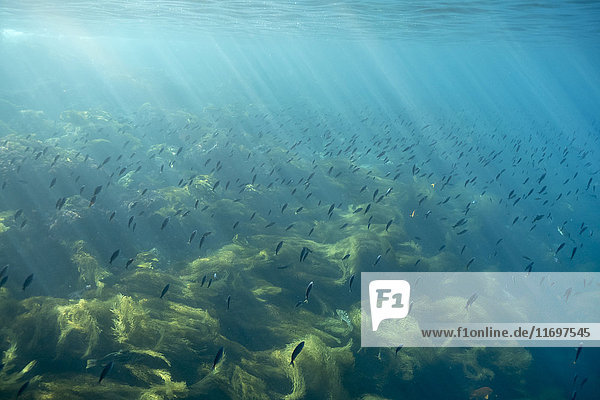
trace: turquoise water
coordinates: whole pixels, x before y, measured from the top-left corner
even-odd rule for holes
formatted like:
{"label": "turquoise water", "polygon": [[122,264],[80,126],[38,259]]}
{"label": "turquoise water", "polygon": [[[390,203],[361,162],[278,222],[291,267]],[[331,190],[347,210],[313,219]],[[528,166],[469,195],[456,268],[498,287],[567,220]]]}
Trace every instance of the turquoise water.
{"label": "turquoise water", "polygon": [[[533,271],[598,271],[598,218],[600,73],[600,6],[594,2],[573,1],[556,4],[525,2],[251,2],[22,2],[0,5],[0,267],[2,272],[0,294],[0,398],[43,399],[118,398],[353,399],[482,399],[595,399],[600,389],[597,349],[585,347],[575,362],[576,348],[374,349],[360,347],[360,271],[465,271],[522,271],[531,265]],[[291,367],[291,356],[301,341],[305,343]],[[311,281],[310,301],[303,303]]]}

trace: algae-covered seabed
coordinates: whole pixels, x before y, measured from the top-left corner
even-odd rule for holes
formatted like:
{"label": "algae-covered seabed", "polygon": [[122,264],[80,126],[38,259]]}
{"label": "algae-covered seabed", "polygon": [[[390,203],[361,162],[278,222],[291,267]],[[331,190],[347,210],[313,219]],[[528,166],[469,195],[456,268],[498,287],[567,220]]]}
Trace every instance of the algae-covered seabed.
{"label": "algae-covered seabed", "polygon": [[[412,162],[396,165],[391,173],[384,162],[365,166],[339,143],[326,133],[313,137],[311,147],[265,131],[259,134],[250,127],[265,116],[252,107],[206,108],[201,114],[157,109],[146,103],[135,115],[114,115],[102,110],[68,110],[54,120],[37,111],[26,110],[4,101],[2,105],[0,247],[3,264],[9,264],[8,281],[0,291],[1,398],[12,398],[25,381],[31,382],[21,398],[50,399],[164,399],[181,398],[224,399],[468,398],[471,391],[488,385],[512,398],[557,398],[561,390],[551,386],[531,388],[527,379],[533,360],[529,349],[416,349],[360,349],[359,272],[371,270],[376,254],[385,255],[377,270],[461,270],[466,260],[458,253],[466,239],[449,234],[436,214],[427,219],[425,213],[447,197],[481,190],[449,185],[441,195],[423,173],[411,171]],[[451,200],[443,213],[451,222],[460,218],[464,204]],[[292,351],[301,340],[306,343],[294,366],[289,365]],[[296,307],[310,281],[315,282],[309,302]],[[100,372],[110,360],[114,367],[99,385]],[[393,151],[390,144],[376,143],[372,152]],[[225,357],[211,370],[219,347],[225,348]],[[33,285],[22,291],[22,282],[34,270]],[[313,250],[302,263],[298,259],[303,246]],[[219,120],[236,120],[235,129],[225,129]],[[347,280],[356,273],[355,291],[349,292]],[[484,228],[473,218],[468,228],[475,232]],[[477,212],[489,214],[487,197]],[[121,252],[111,264],[109,258],[117,248]],[[491,260],[489,268],[499,269],[500,261]],[[283,239],[284,244],[277,256],[274,248]],[[369,213],[354,210],[372,204]],[[166,283],[170,285],[162,300],[159,296]],[[427,195],[424,207],[415,204]],[[443,242],[447,249],[436,251]]]}

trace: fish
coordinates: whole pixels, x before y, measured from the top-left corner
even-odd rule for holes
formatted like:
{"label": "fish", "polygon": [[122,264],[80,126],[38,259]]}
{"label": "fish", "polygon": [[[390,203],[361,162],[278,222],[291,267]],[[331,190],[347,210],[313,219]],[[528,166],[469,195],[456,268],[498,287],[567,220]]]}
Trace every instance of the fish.
{"label": "fish", "polygon": [[166,217],[163,221],[160,229],[163,230],[164,230],[164,229],[168,224],[170,220],[170,217]]}
{"label": "fish", "polygon": [[96,187],[93,193],[93,197],[94,196],[98,195],[101,191],[103,187],[104,186],[100,185]]}
{"label": "fish", "polygon": [[275,253],[277,256],[282,247],[284,243],[283,239],[282,241],[280,241],[276,247],[275,252]]}
{"label": "fish", "polygon": [[295,347],[292,354],[291,359],[290,365],[294,366],[294,362],[295,360],[302,350],[304,346],[305,342],[303,341],[302,341]]}
{"label": "fish", "polygon": [[226,300],[226,310],[229,310],[230,308],[231,295],[228,295],[228,296]]}
{"label": "fish", "polygon": [[474,293],[474,294],[470,296],[470,297],[467,301],[465,308],[465,310],[469,310],[468,309],[474,302],[478,297],[478,293]]}
{"label": "fish", "polygon": [[206,280],[206,275],[204,275],[201,281],[201,286],[202,288]]}
{"label": "fish", "polygon": [[113,211],[109,217],[109,222],[112,221],[112,220],[115,216],[116,215],[116,211]]}
{"label": "fish", "polygon": [[17,393],[16,398],[20,398],[19,397],[28,387],[30,383],[30,381],[27,381],[21,385]]}
{"label": "fish", "polygon": [[0,288],[3,287],[3,286],[6,282],[8,278],[8,275],[5,276],[0,279]]}
{"label": "fish", "polygon": [[395,355],[396,357],[399,351],[400,350],[402,349],[403,345],[399,345],[401,346],[396,347],[395,351]]}
{"label": "fish", "polygon": [[393,221],[393,219],[391,219],[391,220],[387,222],[385,229],[386,233],[387,232]]}
{"label": "fish", "polygon": [[303,247],[300,254],[300,262],[302,262],[306,259],[307,255],[313,251],[306,247]]}
{"label": "fish", "polygon": [[341,260],[343,261],[347,260],[350,256],[349,252],[348,254],[345,255]]}
{"label": "fish", "polygon": [[26,277],[26,278],[22,286],[22,290],[25,290],[31,284],[34,277],[34,275],[33,273]]}
{"label": "fish", "polygon": [[577,364],[576,363],[581,353],[582,349],[582,345],[578,346],[578,347],[576,351],[575,360],[574,358],[573,364]]}
{"label": "fish", "polygon": [[120,253],[120,249],[116,249],[112,254],[108,263],[112,265],[113,261],[118,257]]}
{"label": "fish", "polygon": [[134,258],[131,258],[127,260],[125,267],[127,269],[130,264],[131,266],[131,264],[134,260]]}
{"label": "fish", "polygon": [[197,234],[197,230],[194,230],[191,234],[188,241],[188,244],[192,244],[191,243],[196,235]]}
{"label": "fish", "polygon": [[349,292],[352,292],[352,285],[354,281],[355,277],[355,274],[352,274],[349,280]]}
{"label": "fish", "polygon": [[467,220],[466,218],[462,218],[453,225],[452,228],[456,228],[457,227],[465,224],[466,222],[467,224]]}
{"label": "fish", "polygon": [[222,345],[218,350],[217,354],[215,356],[213,363],[212,370],[215,370],[216,367],[223,357],[224,353],[224,348]]}
{"label": "fish", "polygon": [[531,273],[533,264],[534,264],[534,261],[532,261],[525,267],[525,271],[529,273]]}
{"label": "fish", "polygon": [[114,364],[113,361],[109,361],[104,367],[99,378],[98,383],[99,385],[102,381],[108,374],[112,369]]}
{"label": "fish", "polygon": [[375,201],[375,199],[378,193],[379,193],[379,189],[376,189],[373,194],[372,199],[372,201]]}
{"label": "fish", "polygon": [[163,289],[161,293],[160,298],[162,299],[165,294],[166,294],[170,287],[170,284],[167,284]]}
{"label": "fish", "polygon": [[307,303],[308,303],[310,293],[312,289],[313,285],[313,281],[311,281],[308,285],[305,292],[305,297],[304,302]]}
{"label": "fish", "polygon": [[471,264],[474,262],[475,258],[476,257],[474,257],[470,259],[466,265],[466,270],[468,270]]}
{"label": "fish", "polygon": [[55,176],[51,181],[49,187],[50,188],[52,188],[55,184],[57,179]]}
{"label": "fish", "polygon": [[572,260],[576,252],[577,248],[578,247],[574,247],[572,250],[571,257],[570,255],[570,260]]}
{"label": "fish", "polygon": [[110,161],[111,157],[109,155],[108,157],[104,159],[104,161],[96,168],[99,169],[101,168]]}
{"label": "fish", "polygon": [[380,261],[382,256],[381,254],[377,256],[373,264],[373,266],[376,266]]}

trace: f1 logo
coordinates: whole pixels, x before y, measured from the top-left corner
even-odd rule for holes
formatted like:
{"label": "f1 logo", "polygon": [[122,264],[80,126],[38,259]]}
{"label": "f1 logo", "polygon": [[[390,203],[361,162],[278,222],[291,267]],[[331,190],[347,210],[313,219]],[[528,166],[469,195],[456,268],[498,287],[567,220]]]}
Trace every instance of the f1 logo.
{"label": "f1 logo", "polygon": [[369,297],[371,310],[372,330],[377,331],[380,323],[386,319],[401,319],[406,317],[409,311],[410,291],[410,285],[407,281],[401,280],[374,280],[369,283]]}

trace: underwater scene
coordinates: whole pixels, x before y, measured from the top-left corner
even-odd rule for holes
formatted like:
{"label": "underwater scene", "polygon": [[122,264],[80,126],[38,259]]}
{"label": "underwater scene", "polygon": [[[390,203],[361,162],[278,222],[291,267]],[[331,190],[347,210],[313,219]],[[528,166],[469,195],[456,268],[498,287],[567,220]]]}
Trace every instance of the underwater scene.
{"label": "underwater scene", "polygon": [[600,271],[600,4],[592,1],[533,2],[347,1],[107,1],[48,2],[28,1],[0,3],[0,399],[404,399],[551,399],[598,399],[600,391],[600,351],[596,348],[473,347],[469,348],[361,348],[361,272],[583,272]]}

